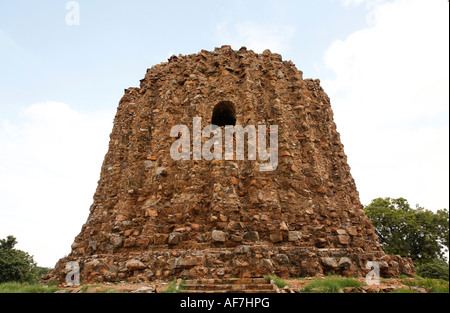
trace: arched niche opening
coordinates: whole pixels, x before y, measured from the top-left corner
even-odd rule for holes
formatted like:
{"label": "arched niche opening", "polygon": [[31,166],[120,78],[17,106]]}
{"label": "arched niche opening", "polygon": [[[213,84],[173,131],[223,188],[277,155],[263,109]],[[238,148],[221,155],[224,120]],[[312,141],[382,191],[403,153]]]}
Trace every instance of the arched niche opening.
{"label": "arched niche opening", "polygon": [[212,125],[216,125],[220,127],[231,125],[229,126],[235,126],[236,124],[236,115],[234,105],[232,102],[228,101],[222,101],[217,104],[214,108],[211,123]]}

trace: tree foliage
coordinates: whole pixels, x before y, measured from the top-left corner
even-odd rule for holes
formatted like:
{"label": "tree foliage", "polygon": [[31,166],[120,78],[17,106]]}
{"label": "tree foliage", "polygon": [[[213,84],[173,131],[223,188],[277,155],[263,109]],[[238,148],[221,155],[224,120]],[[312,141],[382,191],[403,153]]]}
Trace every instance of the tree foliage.
{"label": "tree foliage", "polygon": [[418,206],[415,209],[410,207],[407,200],[403,198],[394,199],[388,198],[377,198],[372,201],[371,204],[365,207],[366,214],[373,224],[385,252],[389,254],[396,254],[406,257],[411,257],[416,264],[421,264],[431,262],[438,260],[445,260],[444,253],[449,247],[449,215],[448,210],[444,209],[433,212]]}
{"label": "tree foliage", "polygon": [[40,278],[39,273],[42,272],[42,268],[38,267],[34,261],[32,256],[25,252],[14,248],[17,243],[16,237],[9,236],[5,239],[0,239],[0,283],[12,281],[19,282],[32,282],[36,281]]}
{"label": "tree foliage", "polygon": [[433,261],[419,264],[416,268],[416,274],[422,277],[437,279],[442,279],[448,281],[449,279],[449,264],[442,260],[435,260]]}

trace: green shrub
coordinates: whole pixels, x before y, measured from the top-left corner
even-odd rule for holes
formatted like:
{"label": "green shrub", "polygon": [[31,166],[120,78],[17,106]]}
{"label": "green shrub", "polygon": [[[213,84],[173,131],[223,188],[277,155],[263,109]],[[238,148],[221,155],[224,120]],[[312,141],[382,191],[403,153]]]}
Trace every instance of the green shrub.
{"label": "green shrub", "polygon": [[444,261],[437,259],[433,261],[417,265],[416,267],[416,271],[419,276],[426,278],[432,278],[436,279],[449,280],[449,264]]}

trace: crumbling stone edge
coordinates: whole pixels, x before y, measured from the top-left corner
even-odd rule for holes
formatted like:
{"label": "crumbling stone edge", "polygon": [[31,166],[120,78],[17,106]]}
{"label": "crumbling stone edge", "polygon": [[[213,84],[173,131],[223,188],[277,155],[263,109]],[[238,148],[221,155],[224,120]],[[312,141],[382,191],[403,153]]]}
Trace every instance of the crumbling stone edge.
{"label": "crumbling stone edge", "polygon": [[378,262],[380,270],[380,276],[384,278],[397,277],[403,274],[412,277],[415,271],[414,266],[411,259],[387,255],[383,252],[364,252],[357,249],[324,249],[312,248],[255,246],[242,245],[234,248],[214,248],[203,250],[165,249],[141,252],[133,252],[126,255],[120,254],[109,254],[78,257],[67,257],[60,260],[53,269],[43,278],[47,281],[65,282],[68,271],[64,268],[67,262],[74,261],[79,263],[82,283],[118,282],[122,281],[135,282],[144,282],[159,279],[170,280],[178,278],[187,279],[201,278],[264,277],[268,275],[275,275],[282,278],[297,277],[308,277],[332,274],[345,276],[362,277],[367,275],[371,269],[365,267],[369,261]]}

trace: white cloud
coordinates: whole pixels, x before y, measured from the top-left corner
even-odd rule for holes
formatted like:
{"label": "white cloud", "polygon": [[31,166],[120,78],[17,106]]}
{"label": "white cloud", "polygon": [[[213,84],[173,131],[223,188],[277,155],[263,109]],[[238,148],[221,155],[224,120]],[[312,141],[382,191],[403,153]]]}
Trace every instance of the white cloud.
{"label": "white cloud", "polygon": [[325,89],[331,97],[336,120],[363,203],[368,204],[371,199],[380,196],[405,197],[414,205],[418,203],[427,208],[435,210],[449,207],[449,147],[448,142],[449,86],[449,17],[447,0],[399,0],[375,5],[369,13],[370,27],[353,33],[346,40],[334,42],[325,54],[325,61],[336,77],[323,82]]}
{"label": "white cloud", "polygon": [[220,45],[230,44],[234,49],[238,49],[243,46],[244,46],[258,53],[262,53],[265,49],[269,49],[273,52],[282,53],[289,48],[289,43],[295,32],[295,28],[287,25],[276,23],[259,24],[255,22],[251,21],[238,22],[231,25],[229,21],[225,20],[217,25],[215,35],[216,36],[215,40]]}
{"label": "white cloud", "polygon": [[23,110],[19,121],[15,122],[0,119],[0,197],[1,201],[0,214],[0,239],[10,235],[16,236],[19,242],[18,248],[28,252],[34,256],[39,265],[53,267],[57,260],[70,252],[70,246],[87,218],[98,179],[103,158],[106,152],[114,115],[113,111],[84,114],[70,108],[66,103],[47,102],[32,105]]}
{"label": "white cloud", "polygon": [[341,3],[345,6],[354,5],[358,5],[367,1],[368,0],[340,0]]}
{"label": "white cloud", "polygon": [[337,0],[340,2],[345,6],[347,6],[365,4],[368,9],[372,8],[378,5],[387,1],[389,0]]}

